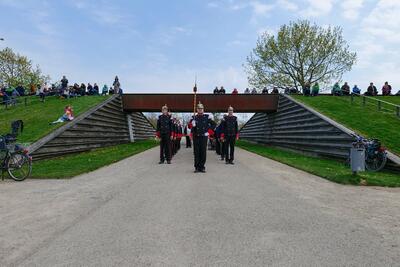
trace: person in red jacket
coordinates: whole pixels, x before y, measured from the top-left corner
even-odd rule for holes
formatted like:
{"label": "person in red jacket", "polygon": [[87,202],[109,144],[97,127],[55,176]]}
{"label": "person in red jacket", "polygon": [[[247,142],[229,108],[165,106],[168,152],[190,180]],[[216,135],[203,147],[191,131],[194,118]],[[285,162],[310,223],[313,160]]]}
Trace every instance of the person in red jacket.
{"label": "person in red jacket", "polygon": [[197,114],[193,116],[189,123],[189,128],[191,129],[191,133],[193,137],[194,155],[194,161],[195,173],[199,172],[204,173],[206,172],[205,166],[206,160],[207,146],[208,138],[214,135],[215,122],[209,118],[209,114],[204,114],[204,106],[200,102],[197,106]]}
{"label": "person in red jacket", "polygon": [[235,142],[238,140],[239,136],[237,117],[233,115],[233,107],[230,106],[228,109],[228,114],[224,119],[222,122],[222,132],[221,137],[225,142],[225,147],[224,145],[225,153],[225,158],[226,164],[232,164],[233,166]]}
{"label": "person in red jacket", "polygon": [[157,139],[160,139],[160,160],[159,164],[163,164],[167,159],[167,163],[170,164],[171,162],[172,151],[171,150],[171,143],[174,137],[174,135],[173,124],[170,116],[168,112],[168,108],[166,105],[162,107],[162,114],[158,117],[157,124],[157,128],[156,135]]}
{"label": "person in red jacket", "polygon": [[238,93],[238,91],[235,87],[234,90],[233,89],[232,94],[237,95]]}

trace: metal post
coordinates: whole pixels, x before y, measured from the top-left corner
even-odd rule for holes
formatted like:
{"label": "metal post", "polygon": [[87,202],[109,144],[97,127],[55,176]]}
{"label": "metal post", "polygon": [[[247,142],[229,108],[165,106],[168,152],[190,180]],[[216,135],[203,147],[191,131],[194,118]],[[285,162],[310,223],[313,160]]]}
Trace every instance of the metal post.
{"label": "metal post", "polygon": [[127,114],[127,118],[128,128],[129,132],[130,142],[134,142],[134,135],[133,131],[132,118],[130,114]]}

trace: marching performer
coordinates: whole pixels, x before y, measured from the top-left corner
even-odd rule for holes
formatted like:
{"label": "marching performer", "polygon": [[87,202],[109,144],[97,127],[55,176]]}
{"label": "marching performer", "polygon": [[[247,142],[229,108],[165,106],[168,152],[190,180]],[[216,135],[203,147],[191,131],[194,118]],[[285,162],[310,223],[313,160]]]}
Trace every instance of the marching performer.
{"label": "marching performer", "polygon": [[233,115],[233,107],[230,106],[228,109],[228,114],[224,119],[222,122],[223,126],[223,132],[221,135],[222,138],[225,142],[224,147],[225,151],[224,156],[225,154],[225,160],[226,164],[232,164],[233,166],[235,142],[237,141],[239,137],[238,126],[237,117]]}
{"label": "marching performer", "polygon": [[169,165],[171,162],[171,153],[172,155],[171,147],[171,143],[174,137],[174,127],[170,116],[168,112],[168,108],[165,104],[162,108],[162,114],[158,117],[157,124],[157,130],[156,135],[157,139],[160,139],[160,160],[159,164],[163,164],[166,160]]}
{"label": "marching performer", "polygon": [[197,106],[197,114],[193,116],[193,117],[189,123],[189,128],[191,129],[191,133],[193,137],[194,153],[194,161],[195,173],[201,172],[204,173],[206,172],[205,168],[208,138],[214,134],[213,130],[215,126],[215,122],[210,119],[208,114],[204,114],[204,106],[200,102]]}

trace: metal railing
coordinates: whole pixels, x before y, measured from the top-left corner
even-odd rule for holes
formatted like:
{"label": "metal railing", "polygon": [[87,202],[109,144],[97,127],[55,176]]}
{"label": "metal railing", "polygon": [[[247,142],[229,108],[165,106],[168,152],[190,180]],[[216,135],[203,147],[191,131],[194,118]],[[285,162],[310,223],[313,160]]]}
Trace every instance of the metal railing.
{"label": "metal railing", "polygon": [[355,98],[359,98],[360,97],[362,101],[362,105],[365,106],[367,105],[368,101],[372,101],[371,104],[376,104],[378,111],[386,111],[393,112],[397,115],[396,116],[400,117],[400,105],[397,105],[393,103],[382,100],[372,97],[359,94],[352,93],[350,99],[351,99],[351,103],[355,103]]}

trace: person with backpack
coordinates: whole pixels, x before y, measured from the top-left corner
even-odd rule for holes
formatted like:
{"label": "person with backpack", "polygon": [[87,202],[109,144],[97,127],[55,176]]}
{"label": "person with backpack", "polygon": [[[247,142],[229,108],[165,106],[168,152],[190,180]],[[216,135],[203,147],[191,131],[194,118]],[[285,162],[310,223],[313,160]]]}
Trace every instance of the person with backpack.
{"label": "person with backpack", "polygon": [[312,87],[311,96],[318,96],[320,89],[318,81],[317,83],[316,81]]}

